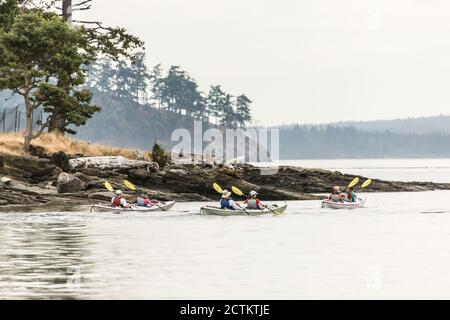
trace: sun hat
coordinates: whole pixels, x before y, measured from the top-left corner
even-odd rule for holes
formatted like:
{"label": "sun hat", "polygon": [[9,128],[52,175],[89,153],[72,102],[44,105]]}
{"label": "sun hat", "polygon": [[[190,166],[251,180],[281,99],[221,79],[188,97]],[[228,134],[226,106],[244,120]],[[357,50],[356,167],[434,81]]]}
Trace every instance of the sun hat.
{"label": "sun hat", "polygon": [[227,190],[223,190],[222,195],[223,198],[229,198],[231,196],[231,192],[230,192]]}

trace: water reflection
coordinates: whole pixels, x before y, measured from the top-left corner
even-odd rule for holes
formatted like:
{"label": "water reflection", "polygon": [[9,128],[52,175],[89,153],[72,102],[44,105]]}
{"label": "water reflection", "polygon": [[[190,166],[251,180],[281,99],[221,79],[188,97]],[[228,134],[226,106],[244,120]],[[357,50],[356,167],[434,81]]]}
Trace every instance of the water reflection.
{"label": "water reflection", "polygon": [[0,229],[0,297],[19,298],[62,298],[69,299],[78,297],[83,288],[83,274],[88,274],[92,266],[86,259],[89,255],[87,248],[88,240],[85,233],[86,224],[82,222],[52,221],[51,216],[44,219],[35,218],[22,219],[15,215],[13,221],[8,219],[8,215],[1,218]]}

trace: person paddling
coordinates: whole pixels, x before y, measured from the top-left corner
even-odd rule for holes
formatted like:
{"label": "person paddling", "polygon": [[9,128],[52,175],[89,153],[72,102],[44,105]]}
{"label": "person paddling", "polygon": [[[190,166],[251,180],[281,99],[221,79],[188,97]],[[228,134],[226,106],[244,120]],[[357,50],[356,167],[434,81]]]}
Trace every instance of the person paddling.
{"label": "person paddling", "polygon": [[349,187],[351,188],[348,188],[348,191],[346,195],[345,201],[350,202],[356,202],[357,198],[357,194],[354,191],[353,187]]}
{"label": "person paddling", "polygon": [[237,210],[241,210],[241,208],[236,204],[234,200],[231,199],[231,192],[230,192],[227,190],[223,190],[222,193],[222,197],[220,201],[220,208],[222,209]]}
{"label": "person paddling", "polygon": [[121,190],[117,190],[115,193],[115,196],[112,198],[111,203],[113,207],[129,208],[131,205],[127,203],[126,199],[123,196],[123,194]]}
{"label": "person paddling", "polygon": [[343,200],[345,196],[340,190],[341,189],[337,186],[336,185],[333,189],[332,193],[329,197],[328,200],[330,200],[334,202],[343,202]]}
{"label": "person paddling", "polygon": [[260,199],[258,198],[258,194],[256,191],[252,191],[249,193],[249,197],[243,202],[248,206],[245,208],[249,209],[262,210],[264,209],[264,207],[261,203]]}

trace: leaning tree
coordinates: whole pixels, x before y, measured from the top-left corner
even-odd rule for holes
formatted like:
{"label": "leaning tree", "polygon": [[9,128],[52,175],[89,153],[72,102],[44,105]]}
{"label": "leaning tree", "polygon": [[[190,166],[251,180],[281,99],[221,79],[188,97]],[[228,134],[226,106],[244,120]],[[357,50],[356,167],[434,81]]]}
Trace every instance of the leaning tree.
{"label": "leaning tree", "polygon": [[[95,58],[95,50],[90,43],[86,33],[80,28],[71,28],[59,17],[54,13],[32,10],[17,14],[10,25],[0,29],[0,89],[8,89],[23,97],[26,111],[25,150],[28,151],[32,140],[38,137],[50,125],[51,118],[41,125],[41,131],[33,133],[32,113],[37,108],[42,105],[45,111],[51,114],[58,108],[63,108],[67,113],[64,125],[71,123],[78,125],[84,124],[99,108],[91,103],[92,94],[79,86],[85,82],[85,72],[82,66],[91,63]],[[64,81],[66,87],[59,87],[59,81]]]}
{"label": "leaning tree", "polygon": [[[52,12],[58,14],[67,25],[85,34],[88,43],[93,50],[94,55],[98,58],[104,56],[114,60],[121,58],[126,58],[133,61],[135,56],[135,50],[139,48],[143,48],[144,43],[137,37],[127,32],[125,28],[105,26],[101,21],[89,21],[73,19],[73,13],[77,11],[83,11],[90,10],[94,0],[2,0],[0,4],[5,2],[12,6],[15,10],[10,10],[13,18],[17,11],[26,12],[36,10],[48,12]],[[75,110],[71,108],[70,104],[63,103],[52,106],[52,109],[49,115],[48,131],[63,134],[66,132],[73,133],[69,128],[71,124],[78,124],[71,121],[82,118],[89,114],[88,110],[81,109]],[[55,79],[58,89],[72,95],[75,99],[75,93],[71,91],[71,82],[67,81],[67,77],[57,77]],[[12,16],[3,16],[6,21]],[[86,65],[80,67],[85,69]]]}

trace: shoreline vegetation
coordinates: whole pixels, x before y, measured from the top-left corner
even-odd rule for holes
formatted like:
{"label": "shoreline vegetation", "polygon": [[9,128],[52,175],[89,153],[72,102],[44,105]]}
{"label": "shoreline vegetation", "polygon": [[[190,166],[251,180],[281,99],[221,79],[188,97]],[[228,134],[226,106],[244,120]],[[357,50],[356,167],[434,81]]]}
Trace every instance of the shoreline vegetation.
{"label": "shoreline vegetation", "polygon": [[[284,166],[274,175],[261,175],[261,169],[248,164],[223,165],[209,159],[200,164],[176,164],[171,162],[161,165],[153,161],[152,153],[129,149],[114,148],[72,139],[61,135],[44,133],[41,137],[33,142],[29,153],[23,152],[23,136],[19,134],[0,134],[0,207],[0,211],[73,211],[97,203],[109,203],[113,194],[104,188],[104,182],[109,181],[115,189],[120,189],[125,192],[129,201],[134,201],[141,192],[148,193],[151,198],[167,201],[218,201],[218,196],[211,186],[215,182],[227,188],[235,185],[244,190],[257,190],[266,200],[315,200],[324,199],[317,194],[328,193],[333,185],[345,187],[355,176],[326,170]],[[440,190],[450,190],[450,184],[419,182],[396,182],[373,179],[372,185],[364,192],[406,192]],[[123,180],[130,180],[135,184],[138,191],[129,191],[123,184]],[[359,176],[362,180],[367,178]]]}

